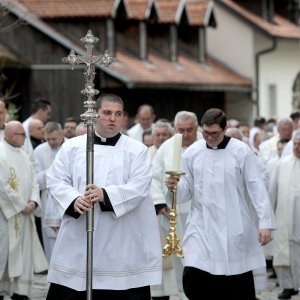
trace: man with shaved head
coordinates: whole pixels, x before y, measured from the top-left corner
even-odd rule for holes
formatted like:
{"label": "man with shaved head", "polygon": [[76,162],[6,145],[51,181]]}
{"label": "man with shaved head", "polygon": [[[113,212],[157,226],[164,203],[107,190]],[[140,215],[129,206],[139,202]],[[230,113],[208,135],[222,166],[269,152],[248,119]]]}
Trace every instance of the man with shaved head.
{"label": "man with shaved head", "polygon": [[34,149],[39,145],[45,141],[44,138],[44,124],[41,120],[37,119],[31,119],[29,123],[29,129],[30,141],[32,145],[33,149]]}
{"label": "man with shaved head", "polygon": [[12,121],[6,124],[4,132],[4,139],[0,144],[0,234],[1,238],[0,249],[0,299],[7,295],[12,297],[13,300],[28,299],[32,286],[35,273],[44,271],[48,268],[47,261],[37,235],[34,219],[34,214],[40,205],[39,196],[39,191],[29,157],[21,148],[23,146],[26,136],[24,129],[21,123],[17,121]]}

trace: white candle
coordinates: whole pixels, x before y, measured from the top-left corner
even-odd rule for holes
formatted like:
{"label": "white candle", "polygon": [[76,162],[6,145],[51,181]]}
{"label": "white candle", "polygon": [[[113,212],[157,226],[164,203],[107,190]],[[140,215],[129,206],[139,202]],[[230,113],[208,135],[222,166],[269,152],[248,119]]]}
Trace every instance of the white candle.
{"label": "white candle", "polygon": [[171,172],[172,171],[180,171],[180,161],[182,145],[182,134],[175,134],[174,136],[173,153],[173,163]]}

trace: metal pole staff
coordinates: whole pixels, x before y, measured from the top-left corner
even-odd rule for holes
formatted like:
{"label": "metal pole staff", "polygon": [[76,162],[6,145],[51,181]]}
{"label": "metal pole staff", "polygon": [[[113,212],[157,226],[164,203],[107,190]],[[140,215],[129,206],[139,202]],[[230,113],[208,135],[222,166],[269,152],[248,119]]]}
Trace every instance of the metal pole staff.
{"label": "metal pole staff", "polygon": [[[84,103],[84,105],[87,109],[85,113],[80,116],[87,128],[86,160],[86,180],[87,184],[93,183],[94,177],[94,129],[98,115],[95,110],[96,102],[94,99],[95,95],[99,94],[98,90],[94,88],[95,70],[95,64],[97,63],[106,67],[118,60],[105,51],[104,55],[93,56],[92,51],[94,46],[99,40],[98,38],[93,36],[91,30],[88,30],[86,36],[80,39],[84,44],[87,51],[86,56],[80,56],[75,54],[73,49],[68,56],[62,59],[62,62],[72,64],[72,71],[75,65],[84,64],[85,68],[84,76],[85,80],[85,88],[80,92],[88,98]],[[94,221],[94,210],[93,207],[86,215],[87,246],[86,282],[86,300],[92,300],[92,290],[93,268],[93,243]]]}

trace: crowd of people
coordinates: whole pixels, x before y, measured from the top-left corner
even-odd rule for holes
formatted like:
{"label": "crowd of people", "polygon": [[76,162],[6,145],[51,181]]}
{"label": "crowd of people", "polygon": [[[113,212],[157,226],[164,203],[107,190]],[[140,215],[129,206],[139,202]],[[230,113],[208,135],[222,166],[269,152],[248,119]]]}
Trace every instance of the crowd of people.
{"label": "crowd of people", "polygon": [[[47,274],[50,284],[47,300],[85,299],[86,287],[86,213],[94,208],[93,299],[120,300],[166,300],[175,295],[181,300],[218,299],[256,300],[256,291],[265,288],[266,264],[272,269],[281,289],[278,299],[289,299],[298,293],[300,285],[300,112],[293,112],[290,116],[281,119],[257,117],[252,126],[240,120],[228,119],[223,111],[217,108],[210,108],[201,117],[190,111],[178,111],[172,121],[164,118],[157,119],[153,107],[147,104],[140,105],[131,126],[121,98],[113,94],[106,94],[97,99],[96,110],[99,117],[95,124],[93,184],[86,181],[86,125],[71,116],[61,124],[53,120],[51,103],[43,98],[33,102],[31,114],[23,123],[7,119],[6,103],[0,99],[0,231],[1,235],[0,278],[0,300],[7,296],[15,300],[27,300],[36,274]],[[184,258],[173,255],[161,258],[170,226],[171,191],[177,187],[176,228],[183,250]],[[175,139],[178,134],[182,135],[180,169],[184,174],[179,181],[167,175],[166,171],[174,171]]]}

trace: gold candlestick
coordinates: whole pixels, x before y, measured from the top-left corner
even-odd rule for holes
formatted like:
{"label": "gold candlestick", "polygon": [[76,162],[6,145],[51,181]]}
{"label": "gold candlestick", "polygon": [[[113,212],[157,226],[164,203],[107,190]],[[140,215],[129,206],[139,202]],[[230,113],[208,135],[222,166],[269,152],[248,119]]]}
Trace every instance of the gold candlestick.
{"label": "gold candlestick", "polygon": [[[179,239],[176,234],[176,215],[177,217],[176,208],[176,204],[177,186],[176,186],[171,189],[172,195],[172,207],[169,214],[170,218],[170,226],[169,233],[166,239],[167,241],[166,245],[164,247],[162,256],[166,258],[167,257],[173,253],[174,253],[179,257],[183,257],[183,251],[181,247],[179,245]],[[178,182],[179,182],[181,176],[185,174],[184,172],[174,171],[167,171],[166,174],[170,175],[170,177]]]}

